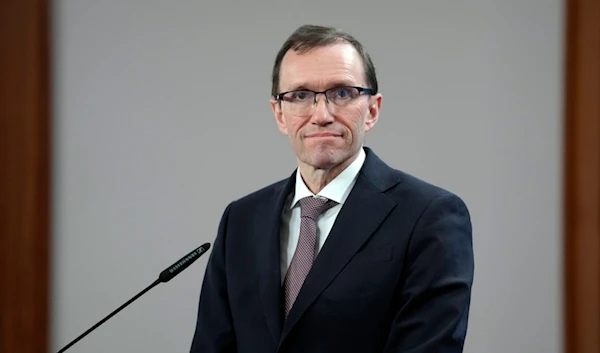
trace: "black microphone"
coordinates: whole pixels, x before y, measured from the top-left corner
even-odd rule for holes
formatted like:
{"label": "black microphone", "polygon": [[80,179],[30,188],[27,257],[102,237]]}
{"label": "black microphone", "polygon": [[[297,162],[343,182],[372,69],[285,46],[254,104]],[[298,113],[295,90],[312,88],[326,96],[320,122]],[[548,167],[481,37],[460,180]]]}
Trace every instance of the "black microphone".
{"label": "black microphone", "polygon": [[159,278],[149,286],[128,301],[78,337],[63,348],[57,353],[62,353],[94,330],[106,321],[140,297],[159,283],[164,283],[169,281],[188,267],[210,248],[210,243],[205,243],[182,258],[171,266],[166,269],[159,274]]}

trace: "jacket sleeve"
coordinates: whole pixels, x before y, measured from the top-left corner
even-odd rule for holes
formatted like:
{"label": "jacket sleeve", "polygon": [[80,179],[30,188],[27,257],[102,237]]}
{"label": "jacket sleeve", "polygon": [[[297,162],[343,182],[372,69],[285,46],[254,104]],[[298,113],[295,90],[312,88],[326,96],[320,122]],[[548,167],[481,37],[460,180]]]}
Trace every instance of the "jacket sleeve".
{"label": "jacket sleeve", "polygon": [[218,232],[208,261],[200,294],[196,326],[191,345],[190,353],[233,353],[237,351],[235,334],[229,305],[226,272],[226,239],[228,218],[232,205],[230,204],[224,211],[218,228]]}
{"label": "jacket sleeve", "polygon": [[463,201],[455,195],[448,193],[433,200],[420,217],[413,232],[408,249],[404,272],[402,279],[401,304],[393,322],[384,353],[462,353],[466,335],[474,270],[474,259],[472,243],[472,229],[469,212]]}

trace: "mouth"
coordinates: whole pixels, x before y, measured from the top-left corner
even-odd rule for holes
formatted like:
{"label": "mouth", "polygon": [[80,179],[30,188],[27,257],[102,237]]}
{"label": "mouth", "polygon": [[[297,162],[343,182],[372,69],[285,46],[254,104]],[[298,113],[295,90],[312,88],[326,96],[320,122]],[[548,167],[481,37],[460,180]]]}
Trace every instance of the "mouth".
{"label": "mouth", "polygon": [[315,133],[307,135],[306,138],[330,138],[341,137],[341,134],[337,133],[324,132],[320,133]]}

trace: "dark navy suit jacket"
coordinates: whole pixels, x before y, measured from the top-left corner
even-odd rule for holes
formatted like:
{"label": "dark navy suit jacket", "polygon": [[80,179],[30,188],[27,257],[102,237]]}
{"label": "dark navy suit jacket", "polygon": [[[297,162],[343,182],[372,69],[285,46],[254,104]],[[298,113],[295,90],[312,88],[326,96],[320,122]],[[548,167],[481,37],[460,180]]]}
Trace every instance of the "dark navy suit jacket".
{"label": "dark navy suit jacket", "polygon": [[348,197],[299,294],[288,318],[284,321],[280,266],[280,249],[279,240],[280,218],[287,197],[294,189],[295,175],[230,203],[223,214],[207,267],[200,296],[197,324],[191,347],[191,353],[212,353],[235,352],[243,353],[298,352],[304,353],[337,352],[457,353],[462,351],[466,334],[474,269],[471,220],[467,208],[458,196],[388,166],[366,147],[366,160]]}

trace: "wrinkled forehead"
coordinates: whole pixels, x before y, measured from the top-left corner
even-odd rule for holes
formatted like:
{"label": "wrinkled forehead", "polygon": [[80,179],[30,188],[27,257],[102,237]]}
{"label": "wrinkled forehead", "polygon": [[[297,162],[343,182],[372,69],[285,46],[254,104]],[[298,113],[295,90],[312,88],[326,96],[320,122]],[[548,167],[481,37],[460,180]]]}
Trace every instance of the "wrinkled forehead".
{"label": "wrinkled forehead", "polygon": [[286,91],[298,89],[324,90],[328,88],[342,85],[361,86],[365,85],[365,80],[364,67],[361,59],[355,48],[350,43],[340,43],[331,45],[318,47],[314,48],[309,51],[300,53],[292,50],[288,51],[282,60],[280,72],[280,91]]}

